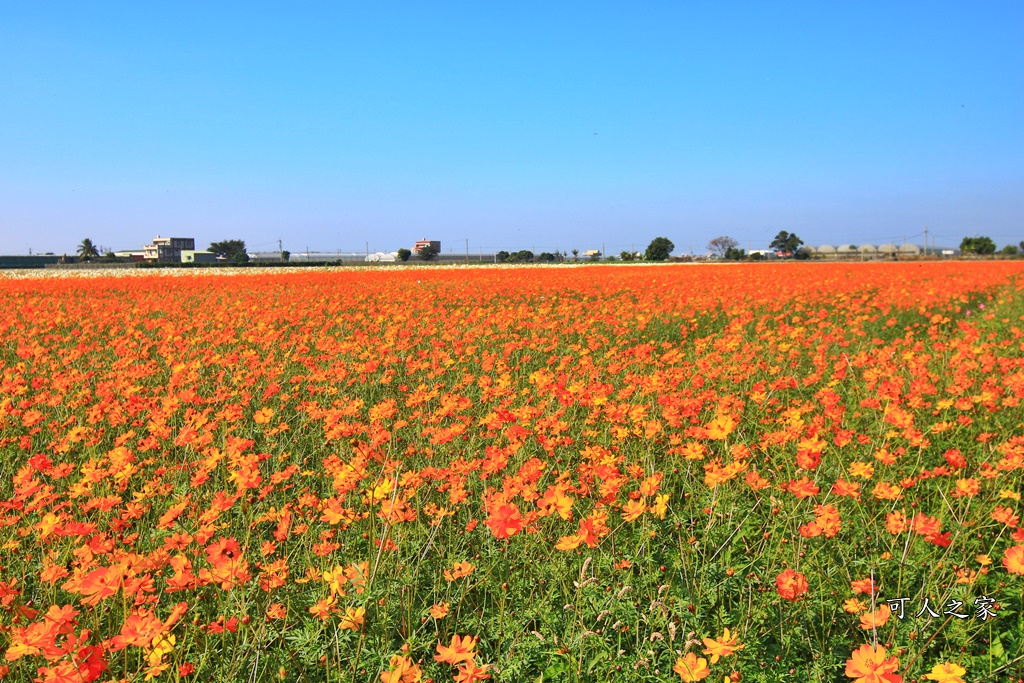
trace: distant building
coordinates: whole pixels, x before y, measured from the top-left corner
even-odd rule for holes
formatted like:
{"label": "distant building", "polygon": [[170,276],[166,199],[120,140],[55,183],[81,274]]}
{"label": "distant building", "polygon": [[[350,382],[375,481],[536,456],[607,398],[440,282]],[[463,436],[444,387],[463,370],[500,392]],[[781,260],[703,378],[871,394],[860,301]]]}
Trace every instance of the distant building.
{"label": "distant building", "polygon": [[146,260],[145,252],[140,250],[123,250],[113,252],[116,258],[128,259],[132,262],[140,262]]}
{"label": "distant building", "polygon": [[283,262],[289,259],[285,259],[285,252],[281,251],[274,251],[270,252],[255,252],[249,254],[250,261],[265,262]]}
{"label": "distant building", "polygon": [[413,250],[414,253],[418,253],[422,249],[428,247],[433,247],[436,252],[440,253],[441,245],[440,241],[434,240],[428,240],[424,238],[415,243]]}
{"label": "distant building", "polygon": [[178,263],[182,262],[182,250],[195,250],[195,238],[160,237],[159,234],[152,242],[143,247],[144,259],[151,262],[165,262]]}
{"label": "distant building", "polygon": [[367,255],[365,258],[365,262],[398,262],[398,252],[376,252]]}
{"label": "distant building", "polygon": [[217,257],[213,252],[197,250],[181,250],[181,263],[217,263]]}

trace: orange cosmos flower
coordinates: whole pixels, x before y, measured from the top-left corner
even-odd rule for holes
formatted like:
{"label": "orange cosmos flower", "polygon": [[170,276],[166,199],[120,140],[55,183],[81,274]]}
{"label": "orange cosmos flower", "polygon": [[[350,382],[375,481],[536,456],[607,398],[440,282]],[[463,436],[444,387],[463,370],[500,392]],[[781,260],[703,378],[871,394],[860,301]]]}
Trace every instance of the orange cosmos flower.
{"label": "orange cosmos flower", "polygon": [[472,574],[475,568],[474,565],[465,560],[461,562],[456,562],[453,569],[445,570],[444,575],[447,581],[452,582],[469,575]]}
{"label": "orange cosmos flower", "polygon": [[738,644],[738,639],[732,636],[729,628],[725,628],[723,636],[717,640],[704,637],[703,641],[706,647],[701,653],[711,655],[711,664],[715,664],[719,661],[720,657],[729,656],[744,648],[745,644]]}
{"label": "orange cosmos flower", "polygon": [[492,533],[495,537],[500,539],[509,537],[518,533],[523,527],[523,521],[518,507],[514,504],[504,504],[497,506],[484,522],[491,529]]}
{"label": "orange cosmos flower", "polygon": [[886,651],[884,647],[879,646],[875,648],[868,644],[864,644],[852,654],[851,658],[847,660],[845,672],[847,676],[855,679],[854,683],[902,683],[902,677],[896,673],[898,666],[898,657],[886,658]]}
{"label": "orange cosmos flower", "polygon": [[1014,510],[1012,508],[1001,506],[996,506],[991,515],[992,519],[1011,527],[1015,527],[1019,524],[1020,520],[1019,516],[1015,514]]}
{"label": "orange cosmos flower", "polygon": [[861,615],[860,620],[860,628],[868,630],[884,626],[888,621],[891,616],[891,610],[887,604],[883,604],[876,611]]}
{"label": "orange cosmos flower", "polygon": [[428,612],[433,619],[441,619],[447,616],[451,607],[448,602],[442,602],[433,605]]}
{"label": "orange cosmos flower", "polygon": [[393,655],[389,661],[389,671],[383,672],[380,676],[382,683],[419,683],[422,679],[422,673],[420,668],[410,657],[399,655]]}
{"label": "orange cosmos flower", "polygon": [[855,614],[867,610],[868,606],[861,600],[854,598],[850,598],[845,601],[843,607],[844,611],[850,614]]}
{"label": "orange cosmos flower", "polygon": [[457,635],[453,635],[449,646],[445,646],[439,643],[436,647],[438,653],[433,657],[436,661],[453,665],[473,659],[475,655],[474,649],[478,639],[472,636],[466,636],[461,638]]}
{"label": "orange cosmos flower", "polygon": [[798,601],[809,589],[809,585],[804,575],[787,568],[777,576],[776,583],[777,591],[780,596],[789,601]]}
{"label": "orange cosmos flower", "polygon": [[786,486],[790,493],[801,499],[810,497],[818,494],[821,489],[805,476],[798,480],[790,481]]}
{"label": "orange cosmos flower", "polygon": [[680,677],[684,683],[690,683],[702,680],[710,675],[710,670],[707,666],[707,660],[704,658],[699,658],[693,652],[689,652],[682,658],[677,659],[673,669]]}
{"label": "orange cosmos flower", "polygon": [[363,626],[365,619],[365,608],[361,606],[356,608],[347,607],[345,615],[341,619],[340,630],[346,630],[359,631]]}
{"label": "orange cosmos flower", "polygon": [[736,428],[736,422],[731,416],[719,414],[706,427],[707,438],[711,440],[723,440]]}
{"label": "orange cosmos flower", "polygon": [[1018,545],[1011,548],[1006,551],[1002,560],[1002,564],[1010,574],[1024,575],[1024,545]]}
{"label": "orange cosmos flower", "polygon": [[486,672],[490,664],[484,664],[478,665],[471,659],[466,661],[460,666],[453,679],[457,683],[472,683],[490,678],[490,674]]}
{"label": "orange cosmos flower", "polygon": [[333,612],[337,611],[335,606],[337,601],[335,596],[333,595],[328,598],[319,600],[315,605],[309,608],[309,612],[318,618],[322,621],[327,620]]}
{"label": "orange cosmos flower", "polygon": [[639,518],[647,509],[646,504],[640,500],[629,500],[622,508],[623,520],[627,522],[632,522]]}

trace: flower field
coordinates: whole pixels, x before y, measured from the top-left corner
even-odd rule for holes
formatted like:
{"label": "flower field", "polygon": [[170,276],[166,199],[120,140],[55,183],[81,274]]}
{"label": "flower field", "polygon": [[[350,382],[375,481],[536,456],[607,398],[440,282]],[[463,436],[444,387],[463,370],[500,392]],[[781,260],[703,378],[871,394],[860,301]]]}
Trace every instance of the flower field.
{"label": "flower field", "polygon": [[105,278],[0,278],[0,673],[14,681],[533,681],[967,681],[1024,679],[1024,263],[961,263],[351,270]]}

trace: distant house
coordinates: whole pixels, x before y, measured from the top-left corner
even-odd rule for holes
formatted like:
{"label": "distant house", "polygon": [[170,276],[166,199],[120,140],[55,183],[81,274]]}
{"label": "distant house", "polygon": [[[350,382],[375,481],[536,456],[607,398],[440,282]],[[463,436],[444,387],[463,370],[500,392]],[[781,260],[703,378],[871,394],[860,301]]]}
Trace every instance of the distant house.
{"label": "distant house", "polygon": [[181,255],[181,263],[217,263],[217,256],[213,252],[198,250],[182,250]]}
{"label": "distant house", "polygon": [[440,241],[436,240],[428,240],[424,238],[415,243],[415,245],[413,249],[414,253],[418,253],[422,248],[432,247],[436,252],[440,253],[441,245]]}
{"label": "distant house", "polygon": [[182,251],[189,250],[195,250],[195,238],[163,237],[158,235],[152,242],[143,247],[144,260],[151,262],[161,262],[180,263],[182,259]]}

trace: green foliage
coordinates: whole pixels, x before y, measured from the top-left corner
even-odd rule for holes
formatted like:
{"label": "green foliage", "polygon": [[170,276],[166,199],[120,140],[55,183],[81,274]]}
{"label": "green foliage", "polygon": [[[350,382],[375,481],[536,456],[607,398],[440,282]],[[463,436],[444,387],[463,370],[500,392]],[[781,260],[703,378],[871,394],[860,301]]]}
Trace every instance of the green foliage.
{"label": "green foliage", "polygon": [[501,250],[497,252],[495,256],[495,260],[500,263],[506,262],[510,259],[511,255],[508,251]]}
{"label": "green foliage", "polygon": [[634,252],[624,250],[620,254],[620,259],[627,262],[634,260],[635,256]]}
{"label": "green foliage", "polygon": [[964,237],[960,245],[960,249],[963,254],[969,254],[986,255],[993,254],[996,250],[996,246],[994,242],[990,237],[984,236],[976,236],[974,237]]}
{"label": "green foliage", "polygon": [[724,257],[725,259],[738,261],[746,259],[746,253],[744,249],[733,247],[731,247],[725,251]]}
{"label": "green foliage", "polygon": [[774,250],[789,253],[796,257],[799,249],[804,243],[795,233],[790,233],[782,229],[771,242],[770,247]]}
{"label": "green foliage", "polygon": [[404,262],[408,261],[412,254],[411,250],[404,248],[400,248],[397,252],[398,257],[400,261]]}
{"label": "green foliage", "polygon": [[557,259],[553,253],[543,252],[537,256],[536,260],[539,262],[553,262]]}
{"label": "green foliage", "polygon": [[667,237],[655,237],[648,246],[645,252],[644,259],[650,261],[663,261],[668,259],[675,246]]}
{"label": "green foliage", "polygon": [[531,251],[527,250],[521,250],[509,256],[508,260],[511,262],[530,262],[534,260],[534,255]]}
{"label": "green foliage", "polygon": [[244,241],[239,239],[233,239],[216,242],[211,242],[207,250],[219,257],[235,263],[240,262],[234,259],[239,254],[246,254],[246,246]]}
{"label": "green foliage", "polygon": [[90,238],[85,238],[80,244],[77,249],[77,253],[81,257],[83,261],[88,261],[99,256],[99,253],[96,247]]}

